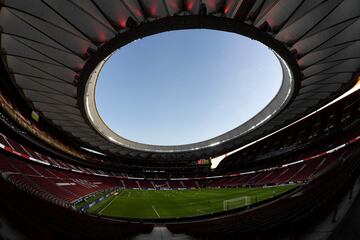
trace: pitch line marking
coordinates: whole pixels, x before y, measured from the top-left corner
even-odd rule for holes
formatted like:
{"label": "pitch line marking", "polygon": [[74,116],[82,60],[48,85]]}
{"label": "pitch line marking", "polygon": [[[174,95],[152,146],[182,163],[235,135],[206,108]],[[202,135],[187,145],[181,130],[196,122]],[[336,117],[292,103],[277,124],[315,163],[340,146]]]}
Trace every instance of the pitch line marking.
{"label": "pitch line marking", "polygon": [[113,201],[119,197],[119,195],[118,195],[114,198],[102,209],[101,210],[98,214],[100,215],[110,204],[112,204]]}
{"label": "pitch line marking", "polygon": [[159,219],[160,217],[160,216],[154,206],[153,204],[152,207],[152,208],[158,217]]}
{"label": "pitch line marking", "polygon": [[207,212],[205,212],[200,209],[196,209],[197,211],[203,214],[205,213]]}

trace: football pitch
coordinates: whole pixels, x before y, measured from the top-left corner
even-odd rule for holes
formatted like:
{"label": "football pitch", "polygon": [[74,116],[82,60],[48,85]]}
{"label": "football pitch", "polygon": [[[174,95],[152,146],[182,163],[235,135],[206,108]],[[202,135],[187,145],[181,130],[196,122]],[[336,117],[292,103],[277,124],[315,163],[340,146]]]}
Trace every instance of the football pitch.
{"label": "football pitch", "polygon": [[122,218],[170,218],[196,216],[218,212],[246,206],[274,197],[295,187],[298,185],[287,185],[283,186],[270,187],[236,188],[208,189],[170,190],[143,190],[127,189],[119,190],[110,197],[88,209],[88,213],[104,216]]}

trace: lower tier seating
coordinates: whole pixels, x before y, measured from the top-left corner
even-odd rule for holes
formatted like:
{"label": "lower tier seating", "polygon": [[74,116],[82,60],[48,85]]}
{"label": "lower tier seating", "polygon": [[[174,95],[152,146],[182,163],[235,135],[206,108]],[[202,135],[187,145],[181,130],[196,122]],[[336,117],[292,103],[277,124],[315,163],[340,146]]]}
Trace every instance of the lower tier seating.
{"label": "lower tier seating", "polygon": [[0,153],[0,170],[2,174],[2,177],[11,182],[23,190],[33,193],[41,197],[61,205],[68,206],[77,200],[95,192],[102,191],[119,186],[118,181],[114,181],[114,179],[86,174],[77,173],[61,170],[22,160],[4,153]]}
{"label": "lower tier seating", "polygon": [[200,179],[158,180],[122,179],[117,176],[113,176],[107,177],[84,173],[79,173],[40,164],[31,161],[9,153],[0,152],[0,169],[3,178],[11,182],[20,188],[56,203],[65,206],[69,206],[78,200],[96,192],[114,188],[156,189],[177,189],[190,188],[213,187],[229,187],[252,186],[272,185],[289,183],[294,182],[307,182],[324,172],[333,164],[337,162],[336,160],[348,154],[350,147],[326,156],[279,168],[267,170],[254,171],[234,176],[227,176],[214,179]]}

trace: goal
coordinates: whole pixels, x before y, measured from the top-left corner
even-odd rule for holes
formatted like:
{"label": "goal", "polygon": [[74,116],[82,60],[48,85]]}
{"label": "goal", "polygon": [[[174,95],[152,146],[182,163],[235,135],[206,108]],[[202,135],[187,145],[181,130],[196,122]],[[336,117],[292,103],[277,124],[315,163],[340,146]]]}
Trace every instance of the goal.
{"label": "goal", "polygon": [[241,207],[246,206],[251,204],[251,197],[249,196],[248,196],[237,197],[239,198],[228,199],[223,201],[223,207],[224,211],[228,211],[228,210]]}

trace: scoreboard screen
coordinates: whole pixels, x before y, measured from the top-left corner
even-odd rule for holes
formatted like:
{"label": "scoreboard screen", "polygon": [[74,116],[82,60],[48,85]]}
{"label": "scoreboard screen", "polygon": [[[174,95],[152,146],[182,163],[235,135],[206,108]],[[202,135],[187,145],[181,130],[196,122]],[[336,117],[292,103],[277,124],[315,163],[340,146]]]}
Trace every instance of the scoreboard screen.
{"label": "scoreboard screen", "polygon": [[210,164],[210,160],[206,159],[199,159],[197,162],[198,165],[206,165]]}

